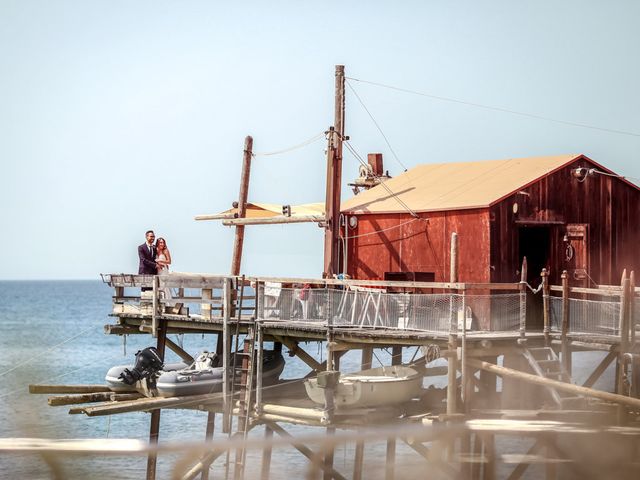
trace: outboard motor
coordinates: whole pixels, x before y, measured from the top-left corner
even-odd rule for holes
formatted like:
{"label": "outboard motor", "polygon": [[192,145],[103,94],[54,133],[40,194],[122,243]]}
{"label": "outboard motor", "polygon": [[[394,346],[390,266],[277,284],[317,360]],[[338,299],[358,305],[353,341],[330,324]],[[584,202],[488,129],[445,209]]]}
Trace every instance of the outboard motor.
{"label": "outboard motor", "polygon": [[128,385],[132,385],[144,378],[148,378],[162,369],[164,365],[162,360],[156,348],[154,347],[148,347],[136,353],[135,364],[132,369],[125,369],[120,375],[121,380]]}

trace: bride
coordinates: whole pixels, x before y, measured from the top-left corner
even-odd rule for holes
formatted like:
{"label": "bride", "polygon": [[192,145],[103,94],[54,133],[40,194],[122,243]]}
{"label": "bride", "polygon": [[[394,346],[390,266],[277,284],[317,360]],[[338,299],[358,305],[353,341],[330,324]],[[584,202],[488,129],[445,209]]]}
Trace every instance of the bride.
{"label": "bride", "polygon": [[[157,265],[158,271],[158,275],[165,275],[169,273],[169,265],[171,265],[171,255],[167,247],[165,239],[159,236],[156,241],[155,248],[156,246],[156,256],[155,260]],[[166,288],[164,291],[164,298],[168,306],[170,300],[172,299],[172,295],[170,289]]]}

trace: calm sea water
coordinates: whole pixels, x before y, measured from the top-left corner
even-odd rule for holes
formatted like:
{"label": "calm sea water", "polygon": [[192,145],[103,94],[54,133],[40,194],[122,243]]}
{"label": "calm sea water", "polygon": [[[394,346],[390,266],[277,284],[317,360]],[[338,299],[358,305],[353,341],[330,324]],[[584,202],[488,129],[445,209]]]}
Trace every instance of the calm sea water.
{"label": "calm sea water", "polygon": [[[126,355],[122,337],[103,334],[103,326],[114,321],[110,316],[112,290],[99,281],[1,281],[0,289],[0,438],[34,437],[52,439],[87,438],[121,438],[148,439],[150,414],[136,413],[90,418],[83,415],[69,415],[67,406],[53,407],[47,406],[47,395],[32,395],[28,393],[28,384],[103,384],[105,373],[114,365],[133,363],[135,351],[155,343],[148,335],[127,336]],[[103,458],[95,457],[64,457],[59,459],[67,478],[144,478],[147,457]],[[195,441],[205,438],[206,413],[186,410],[163,410],[161,418],[161,442],[181,440]],[[0,454],[0,478],[51,478],[51,471],[44,460],[36,455]],[[304,478],[308,462],[296,450],[273,452],[272,473],[285,473],[291,478]],[[215,347],[216,335],[187,335],[182,339],[172,336],[173,341],[182,341],[185,349],[192,354]],[[308,372],[307,366],[285,355],[287,362],[283,378],[299,378]],[[352,449],[337,449],[335,465],[342,470],[351,472]],[[158,478],[169,478],[176,458],[159,458]],[[357,370],[359,360],[355,354],[342,357],[343,370]],[[382,446],[371,445],[367,447],[372,453],[371,465],[382,464],[379,453]],[[249,456],[249,471],[259,472],[259,454],[255,453]],[[318,433],[318,431],[287,425],[287,430],[293,433]],[[323,350],[312,344],[304,347],[319,359]],[[178,361],[174,354],[167,350],[167,361]],[[251,435],[262,436],[264,430],[257,428]]]}
{"label": "calm sea water", "polygon": [[[86,438],[121,438],[148,439],[150,414],[136,413],[90,418],[83,415],[68,415],[68,407],[48,407],[46,395],[29,395],[27,385],[40,383],[63,384],[102,384],[107,370],[114,365],[132,363],[136,351],[155,342],[147,335],[127,336],[126,356],[122,337],[104,335],[103,326],[114,321],[108,315],[111,309],[111,289],[98,281],[2,281],[0,288],[0,438],[35,437],[53,439]],[[66,478],[144,478],[147,457],[59,457]],[[161,420],[161,442],[202,440],[205,434],[206,412],[181,410],[163,410]],[[46,462],[37,455],[22,455],[0,453],[0,478],[50,478],[52,474]],[[272,476],[286,475],[290,478],[304,478],[309,463],[296,450],[275,450],[272,462]],[[372,442],[365,448],[365,462],[368,478],[384,478],[385,442]],[[215,347],[216,335],[189,335],[182,339],[171,337],[176,341],[183,341],[184,348],[192,354]],[[399,469],[418,472],[426,465],[403,444],[398,443]],[[348,477],[353,468],[353,446],[337,448],[334,465]],[[287,364],[283,378],[299,378],[308,372],[307,367],[298,360],[286,356]],[[158,478],[169,478],[176,458],[167,455],[159,457]],[[356,371],[359,364],[358,351],[344,356],[341,361],[342,371]],[[577,376],[586,378],[595,359],[579,359],[575,361]],[[260,452],[249,454],[247,469],[253,477],[260,471]],[[317,430],[284,425],[292,434],[321,433]],[[311,343],[304,348],[319,359],[323,350]],[[213,468],[219,479],[223,468],[219,460]],[[384,352],[377,352],[378,359],[389,364]],[[263,436],[263,429],[257,428],[250,435]],[[178,361],[168,350],[167,361]],[[609,388],[607,379],[597,387]],[[408,358],[414,352],[406,351]]]}

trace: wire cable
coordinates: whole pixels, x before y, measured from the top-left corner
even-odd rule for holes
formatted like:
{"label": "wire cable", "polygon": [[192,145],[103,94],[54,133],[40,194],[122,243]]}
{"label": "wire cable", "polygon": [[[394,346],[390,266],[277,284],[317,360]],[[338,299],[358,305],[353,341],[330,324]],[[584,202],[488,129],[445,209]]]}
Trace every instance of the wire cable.
{"label": "wire cable", "polygon": [[349,81],[346,81],[348,87],[349,87],[371,119],[374,124],[382,136],[386,143],[396,160],[405,171],[407,171],[407,167],[400,160],[398,156],[393,148],[390,143],[387,137],[382,130],[380,126],[364,103],[362,99],[358,94]]}
{"label": "wire cable", "polygon": [[441,101],[460,104],[488,110],[511,114],[539,120],[547,121],[565,125],[577,127],[635,137],[640,137],[640,133],[596,126],[588,124],[563,120],[554,118],[515,110],[451,98],[427,93],[400,87],[396,87],[391,85],[350,77],[345,77],[346,79],[403,92],[421,96]]}
{"label": "wire cable", "polygon": [[290,152],[304,147],[326,136],[324,131],[320,133],[303,142],[284,149],[270,152],[262,152],[252,153],[252,157],[265,156],[271,156]]}
{"label": "wire cable", "polygon": [[5,371],[0,373],[0,377],[4,376],[13,371],[32,362],[37,359],[63,345],[85,334],[96,327],[92,326],[65,340],[31,357],[27,360]]}
{"label": "wire cable", "polygon": [[[393,226],[382,229],[372,231],[364,234],[358,235],[348,235],[348,239],[360,238],[385,232],[390,230],[395,229],[414,222],[422,218],[414,218],[407,221]],[[341,238],[344,238],[341,234]]]}

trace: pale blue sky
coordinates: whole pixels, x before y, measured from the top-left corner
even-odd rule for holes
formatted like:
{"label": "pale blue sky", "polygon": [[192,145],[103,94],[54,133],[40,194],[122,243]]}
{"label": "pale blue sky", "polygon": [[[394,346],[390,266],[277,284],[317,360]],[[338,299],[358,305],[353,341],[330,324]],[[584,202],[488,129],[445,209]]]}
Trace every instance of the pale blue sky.
{"label": "pale blue sky", "polygon": [[[255,151],[271,151],[297,144],[326,129],[333,121],[333,65],[345,64],[348,76],[441,96],[559,119],[640,134],[640,68],[638,62],[640,3],[632,1],[506,1],[324,2],[105,1],[58,1],[0,0],[0,154],[2,186],[0,193],[0,279],[96,278],[99,272],[131,272],[137,269],[136,249],[148,227],[165,237],[173,254],[175,270],[224,273],[229,271],[233,232],[215,222],[194,222],[193,215],[223,211],[237,198],[244,136],[251,133]],[[640,179],[640,137],[570,126],[436,100],[355,82],[354,86],[377,120],[401,161],[407,165],[582,152],[620,174]],[[322,269],[322,231],[314,224],[247,228],[243,269],[247,274],[319,275]],[[325,144],[321,141],[286,155],[254,159],[249,200],[289,204],[324,200]],[[347,91],[346,132],[361,155],[380,150],[392,175],[402,171],[383,139],[352,93]],[[343,179],[357,177],[358,162],[346,152]]]}

